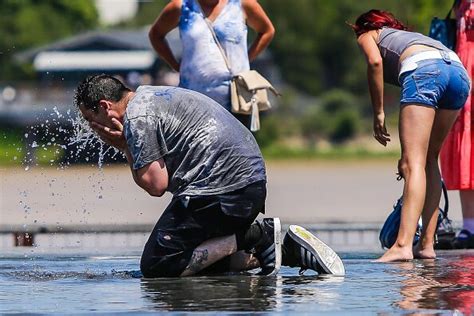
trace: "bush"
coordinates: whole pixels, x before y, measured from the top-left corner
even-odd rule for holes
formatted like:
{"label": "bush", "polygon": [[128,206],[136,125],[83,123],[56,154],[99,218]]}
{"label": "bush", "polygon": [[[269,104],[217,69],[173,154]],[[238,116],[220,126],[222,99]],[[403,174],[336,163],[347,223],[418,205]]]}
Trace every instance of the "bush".
{"label": "bush", "polygon": [[333,120],[332,129],[328,135],[330,140],[335,143],[342,143],[356,136],[360,130],[361,120],[360,116],[357,111],[351,110],[344,110],[344,111],[337,113]]}
{"label": "bush", "polygon": [[254,135],[258,143],[261,148],[268,147],[279,139],[282,133],[281,129],[281,125],[277,116],[272,113],[265,113],[265,115],[261,115],[261,129],[257,132]]}
{"label": "bush", "polygon": [[338,143],[342,143],[356,136],[361,129],[362,123],[362,117],[360,113],[361,109],[360,103],[357,98],[350,93],[339,89],[333,89],[322,95],[318,103],[307,108],[301,121],[301,131],[303,136],[312,147],[318,139],[326,139],[332,142]]}

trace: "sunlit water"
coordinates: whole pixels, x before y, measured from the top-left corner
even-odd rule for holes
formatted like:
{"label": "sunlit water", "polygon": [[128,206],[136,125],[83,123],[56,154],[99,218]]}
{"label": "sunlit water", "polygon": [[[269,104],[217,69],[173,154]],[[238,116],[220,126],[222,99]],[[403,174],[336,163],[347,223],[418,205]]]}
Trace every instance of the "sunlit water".
{"label": "sunlit water", "polygon": [[[121,157],[122,154],[116,149],[105,144],[90,127],[81,115],[75,110],[54,107],[41,110],[34,119],[37,123],[33,123],[25,129],[23,136],[26,151],[22,162],[25,166],[26,172],[33,166],[37,165],[37,155],[41,155],[42,151],[54,150],[56,156],[61,155],[61,151],[69,157],[62,157],[63,162],[59,162],[62,167],[75,159],[83,162],[96,164],[100,167],[103,165],[106,155],[113,161]],[[54,166],[58,164],[57,158],[49,161],[50,166]],[[10,158],[14,161],[19,159],[16,155]],[[22,145],[18,144],[17,151],[20,152]]]}
{"label": "sunlit water", "polygon": [[102,167],[104,158],[107,153],[111,153],[112,158],[116,156],[121,155],[120,151],[113,147],[109,146],[98,137],[96,133],[92,130],[86,120],[79,114],[77,117],[69,119],[73,127],[73,132],[71,136],[68,141],[68,146],[77,145],[77,149],[75,154],[78,155],[83,151],[92,148],[98,144],[98,159],[97,163],[99,167]]}
{"label": "sunlit water", "polygon": [[447,314],[472,314],[474,300],[474,252],[443,252],[436,261],[418,261],[402,263],[380,264],[370,262],[379,254],[361,253],[342,253],[347,273],[345,277],[320,276],[309,273],[300,277],[297,269],[284,267],[278,277],[262,277],[247,275],[151,279],[141,279],[139,271],[139,256],[81,256],[47,255],[30,258],[12,256],[0,258],[0,312],[65,313],[98,312],[112,313],[121,312],[194,311],[209,312],[256,311],[272,313],[300,312],[311,313],[320,312],[341,314],[352,313],[395,313],[418,312]]}

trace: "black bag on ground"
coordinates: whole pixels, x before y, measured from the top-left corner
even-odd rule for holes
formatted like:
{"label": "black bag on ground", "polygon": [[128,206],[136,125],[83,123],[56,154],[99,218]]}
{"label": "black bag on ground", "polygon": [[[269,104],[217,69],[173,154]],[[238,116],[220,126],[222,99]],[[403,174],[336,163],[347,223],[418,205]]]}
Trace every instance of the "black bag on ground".
{"label": "black bag on ground", "polygon": [[[437,225],[437,229],[435,237],[436,242],[435,247],[437,249],[452,249],[452,241],[455,235],[451,220],[448,217],[449,202],[446,187],[443,180],[442,182],[442,189],[445,202],[444,208],[439,208],[439,211]],[[397,201],[392,211],[387,218],[379,234],[379,238],[382,248],[391,248],[397,239],[401,216],[401,211],[403,203],[403,195]],[[417,243],[420,237],[422,228],[420,224],[418,224],[417,230],[414,238],[413,245]]]}
{"label": "black bag on ground", "polygon": [[445,202],[444,209],[439,208],[439,212],[437,224],[437,229],[435,237],[435,242],[434,249],[452,249],[453,247],[452,242],[455,237],[455,232],[453,227],[452,222],[448,217],[449,203],[446,186],[443,181],[442,183],[443,194]]}

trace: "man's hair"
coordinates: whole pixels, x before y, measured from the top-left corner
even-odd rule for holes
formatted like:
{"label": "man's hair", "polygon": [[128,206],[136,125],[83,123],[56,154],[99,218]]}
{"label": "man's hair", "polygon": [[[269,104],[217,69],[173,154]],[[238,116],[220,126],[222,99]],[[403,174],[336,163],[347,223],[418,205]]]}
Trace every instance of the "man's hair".
{"label": "man's hair", "polygon": [[371,30],[375,30],[380,29],[383,27],[387,27],[402,30],[407,30],[407,28],[402,22],[395,18],[393,14],[387,11],[372,9],[358,17],[354,25],[349,24],[355,32],[357,37]]}
{"label": "man's hair", "polygon": [[132,91],[124,85],[121,81],[109,75],[103,74],[99,75],[92,75],[83,80],[77,87],[74,98],[74,103],[76,107],[84,106],[87,109],[91,109],[96,112],[98,111],[99,103],[100,100],[107,100],[116,102],[122,99],[122,98],[126,92]]}

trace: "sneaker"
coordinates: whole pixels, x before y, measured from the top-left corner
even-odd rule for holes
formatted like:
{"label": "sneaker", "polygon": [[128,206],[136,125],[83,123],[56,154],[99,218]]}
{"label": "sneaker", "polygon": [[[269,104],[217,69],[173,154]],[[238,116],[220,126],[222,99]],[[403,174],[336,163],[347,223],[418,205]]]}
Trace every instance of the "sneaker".
{"label": "sneaker", "polygon": [[261,228],[263,233],[262,238],[254,247],[255,255],[260,264],[261,270],[258,274],[261,275],[276,275],[279,271],[281,267],[281,261],[282,257],[281,250],[281,224],[279,218],[265,218],[261,222],[257,222]]}
{"label": "sneaker", "polygon": [[310,269],[322,274],[345,275],[345,269],[341,259],[332,249],[304,228],[296,225],[290,225],[283,242],[283,265],[294,267],[300,267],[300,274],[303,274],[305,270]]}

